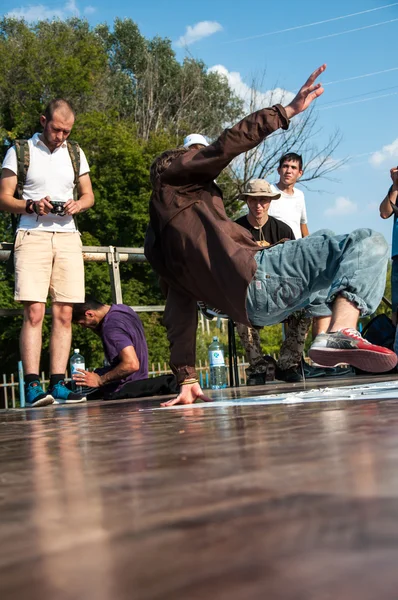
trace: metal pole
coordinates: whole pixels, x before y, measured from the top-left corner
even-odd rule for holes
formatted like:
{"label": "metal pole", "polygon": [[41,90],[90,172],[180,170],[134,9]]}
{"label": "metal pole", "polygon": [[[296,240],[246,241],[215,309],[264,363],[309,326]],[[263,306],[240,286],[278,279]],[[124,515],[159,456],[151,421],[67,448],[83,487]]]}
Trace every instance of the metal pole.
{"label": "metal pole", "polygon": [[8,398],[7,381],[6,374],[3,374],[3,384],[4,394],[5,404],[5,408],[8,409]]}
{"label": "metal pole", "polygon": [[[229,362],[229,369],[230,387],[235,387],[234,379],[233,358],[233,342],[232,338],[234,334],[233,328],[234,330],[234,328],[233,324],[229,318],[228,321],[228,340]],[[232,333],[231,330],[231,322],[232,324]]]}
{"label": "metal pole", "polygon": [[235,336],[235,327],[234,322],[230,319],[231,324],[232,344],[233,358],[234,380],[234,385],[235,387],[239,387],[239,375],[237,359],[236,337]]}
{"label": "metal pole", "polygon": [[120,276],[119,261],[119,255],[117,250],[114,246],[109,246],[109,250],[107,254],[107,259],[109,267],[110,279],[112,294],[112,301],[117,304],[123,304],[122,293]]}
{"label": "metal pole", "polygon": [[18,370],[19,388],[20,407],[25,409],[25,396],[24,381],[24,377],[23,366],[22,361],[18,361]]}

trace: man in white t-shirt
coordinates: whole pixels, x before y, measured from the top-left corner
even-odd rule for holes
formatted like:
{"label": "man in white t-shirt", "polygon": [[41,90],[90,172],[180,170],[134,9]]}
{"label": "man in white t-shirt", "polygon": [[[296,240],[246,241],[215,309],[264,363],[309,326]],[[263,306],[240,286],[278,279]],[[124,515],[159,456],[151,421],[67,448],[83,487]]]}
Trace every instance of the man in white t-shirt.
{"label": "man in white t-shirt", "polygon": [[[307,216],[305,200],[303,192],[295,187],[297,180],[303,175],[303,167],[302,156],[293,152],[289,152],[281,157],[278,168],[279,180],[277,184],[272,185],[272,189],[276,192],[281,194],[279,201],[270,204],[269,215],[282,221],[290,226],[294,233],[296,239],[307,237],[309,234],[307,223]],[[314,338],[322,331],[327,331],[330,321],[330,315],[324,316],[313,320],[312,327],[312,334]],[[308,330],[311,322],[304,314],[295,314],[296,318],[306,320]]]}
{"label": "man in white t-shirt", "polygon": [[282,221],[290,226],[294,233],[296,240],[308,236],[307,218],[305,200],[304,195],[302,191],[294,187],[297,181],[303,175],[302,160],[302,156],[292,152],[281,157],[278,168],[279,180],[277,184],[272,186],[275,192],[281,194],[279,201],[271,204],[269,211],[269,215]]}
{"label": "man in white t-shirt", "polygon": [[[25,375],[26,403],[31,406],[40,406],[57,402],[70,402],[83,400],[65,386],[64,380],[71,344],[72,304],[84,302],[84,269],[81,238],[74,221],[74,216],[94,205],[94,199],[86,157],[81,149],[77,149],[80,153],[80,168],[77,176],[67,140],[74,124],[75,117],[73,109],[68,102],[62,99],[55,99],[50,102],[40,119],[43,130],[42,134],[37,133],[28,141],[29,161],[21,199],[13,197],[20,182],[18,176],[18,161],[15,146],[9,149],[3,162],[0,189],[0,209],[20,216],[15,242],[15,299],[24,304],[24,319],[20,337],[20,349]],[[50,345],[50,386],[47,394],[42,387],[39,379],[42,339],[42,326],[45,313],[45,305],[49,291],[52,299],[52,325]],[[63,203],[60,214],[54,213],[55,207],[52,202]],[[79,199],[72,199],[76,180]]]}

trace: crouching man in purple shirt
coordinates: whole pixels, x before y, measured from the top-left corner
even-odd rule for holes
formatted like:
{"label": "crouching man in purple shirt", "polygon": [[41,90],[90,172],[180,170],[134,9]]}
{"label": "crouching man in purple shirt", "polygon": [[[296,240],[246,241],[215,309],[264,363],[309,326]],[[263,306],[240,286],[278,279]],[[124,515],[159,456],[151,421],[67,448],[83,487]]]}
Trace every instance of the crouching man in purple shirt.
{"label": "crouching man in purple shirt", "polygon": [[89,397],[103,397],[118,391],[127,383],[148,378],[148,350],[143,326],[138,316],[129,306],[122,304],[106,305],[93,298],[86,298],[85,303],[77,303],[73,305],[73,322],[87,328],[91,329],[100,336],[103,345],[105,357],[109,366],[97,369],[93,372],[83,371],[79,375],[75,375],[74,379],[78,385],[93,388],[99,388]]}

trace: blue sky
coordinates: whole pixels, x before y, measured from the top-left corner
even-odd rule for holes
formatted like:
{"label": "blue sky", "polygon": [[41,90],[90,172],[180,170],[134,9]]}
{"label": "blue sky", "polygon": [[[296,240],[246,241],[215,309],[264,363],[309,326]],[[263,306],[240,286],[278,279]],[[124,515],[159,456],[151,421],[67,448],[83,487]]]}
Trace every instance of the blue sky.
{"label": "blue sky", "polygon": [[173,0],[151,0],[147,2],[130,2],[115,0],[111,3],[100,0],[58,2],[54,0],[40,4],[28,4],[21,0],[2,0],[2,14],[13,13],[30,19],[58,17],[63,18],[77,14],[84,16],[94,25],[101,22],[112,23],[115,17],[132,17],[146,37],[158,35],[172,39],[178,58],[182,60],[186,52],[203,60],[208,67],[222,68],[238,91],[250,83],[254,75],[267,74],[260,91],[266,92],[276,84],[289,91],[296,90],[315,67],[325,62],[329,65],[321,80],[326,84],[324,95],[317,102],[320,145],[337,127],[343,132],[343,141],[333,156],[336,160],[351,156],[351,161],[333,175],[338,181],[319,180],[310,185],[310,190],[305,190],[310,231],[325,227],[341,233],[360,227],[370,227],[382,232],[390,242],[392,222],[379,219],[378,206],[390,184],[389,169],[398,164],[398,60],[397,53],[398,3],[379,0],[336,0],[332,3],[309,0],[285,0],[283,4],[268,0],[253,0],[245,4],[223,0],[192,2]]}

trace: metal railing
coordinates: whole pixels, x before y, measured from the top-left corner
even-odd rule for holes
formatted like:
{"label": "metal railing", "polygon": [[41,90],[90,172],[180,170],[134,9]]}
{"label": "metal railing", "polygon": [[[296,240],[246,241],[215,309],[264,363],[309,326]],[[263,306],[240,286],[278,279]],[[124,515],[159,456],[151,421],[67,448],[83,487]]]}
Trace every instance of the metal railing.
{"label": "metal railing", "polygon": [[[108,264],[113,303],[119,304],[123,303],[122,288],[120,274],[120,263],[143,263],[147,262],[143,248],[134,248],[116,247],[111,245],[109,246],[83,246],[83,258],[85,262],[105,262]],[[0,262],[5,262],[9,259],[12,248],[12,243],[4,242],[0,244]],[[153,306],[133,306],[132,308],[137,312],[160,312],[164,311],[164,305],[155,305]],[[18,309],[0,309],[0,316],[13,316],[23,314],[23,311]],[[46,314],[51,313],[47,309]]]}
{"label": "metal railing", "polygon": [[[83,246],[83,256],[84,262],[106,262],[108,266],[113,303],[119,304],[123,303],[123,299],[120,272],[120,263],[147,263],[143,248],[132,248],[111,246]],[[23,393],[19,381],[23,381],[23,374],[19,373],[17,382],[13,373],[8,382],[5,373],[0,384],[0,390],[3,389],[5,404],[7,409],[9,400],[14,408],[18,403],[17,398],[23,403]],[[130,306],[136,312],[164,312],[165,305],[149,305],[147,306]],[[9,259],[12,248],[12,243],[2,242],[0,246],[0,262],[5,262]],[[23,309],[0,309],[0,317],[23,315]],[[207,364],[198,366],[198,371],[201,382],[205,385],[208,380],[208,368]],[[166,364],[162,370],[159,363],[157,369],[152,366],[149,377],[171,372]],[[239,366],[239,378],[244,384],[246,381],[245,369],[246,365],[242,356]],[[41,378],[43,384],[49,383],[43,372]],[[205,320],[200,314],[203,330]],[[46,315],[51,314],[51,309],[46,309]],[[19,362],[19,371],[22,368]]]}
{"label": "metal railing", "polygon": [[[0,384],[0,390],[3,390],[4,398],[4,409],[24,407],[22,390],[21,387],[23,379],[16,379],[14,374],[8,375],[2,374]],[[210,368],[207,360],[203,362],[199,360],[199,364],[196,368],[198,375],[201,387],[205,389],[209,387]],[[153,362],[148,373],[149,377],[153,377],[171,373],[171,371],[166,363],[162,365],[158,362],[156,366]],[[249,365],[245,361],[245,359],[242,355],[238,360],[239,385],[245,385],[247,380],[246,373],[246,369]],[[46,389],[48,386],[49,380],[42,371],[40,379],[42,386]],[[227,368],[227,384],[230,385],[229,372]],[[71,381],[68,377],[68,373],[66,373],[65,381]]]}

